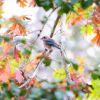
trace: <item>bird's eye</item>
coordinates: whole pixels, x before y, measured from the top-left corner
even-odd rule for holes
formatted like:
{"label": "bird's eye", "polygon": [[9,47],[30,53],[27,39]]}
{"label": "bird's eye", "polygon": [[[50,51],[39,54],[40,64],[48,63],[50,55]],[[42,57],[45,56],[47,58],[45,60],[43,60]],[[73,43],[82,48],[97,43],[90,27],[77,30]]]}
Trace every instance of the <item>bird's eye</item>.
{"label": "bird's eye", "polygon": [[46,37],[43,37],[44,40]]}

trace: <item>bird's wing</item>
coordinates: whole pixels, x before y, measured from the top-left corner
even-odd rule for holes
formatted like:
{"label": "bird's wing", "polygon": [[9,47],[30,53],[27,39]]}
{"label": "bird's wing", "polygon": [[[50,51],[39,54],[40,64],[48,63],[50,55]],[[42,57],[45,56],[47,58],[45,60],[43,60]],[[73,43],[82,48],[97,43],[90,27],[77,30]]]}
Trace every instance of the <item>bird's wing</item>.
{"label": "bird's wing", "polygon": [[55,47],[59,49],[60,49],[59,45],[52,39],[49,39],[45,42],[47,42],[47,45]]}
{"label": "bird's wing", "polygon": [[54,40],[53,39],[50,39],[46,40],[47,44],[51,46],[54,46],[56,44]]}

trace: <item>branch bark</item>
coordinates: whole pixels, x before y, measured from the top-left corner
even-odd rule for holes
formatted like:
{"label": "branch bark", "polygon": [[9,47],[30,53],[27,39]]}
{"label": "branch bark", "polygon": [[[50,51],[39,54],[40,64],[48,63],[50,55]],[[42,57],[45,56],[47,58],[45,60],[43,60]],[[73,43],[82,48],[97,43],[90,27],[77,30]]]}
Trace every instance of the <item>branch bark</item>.
{"label": "branch bark", "polygon": [[51,39],[53,37],[54,33],[55,30],[59,20],[61,16],[59,15],[58,15],[54,24],[53,28],[51,32],[50,37]]}

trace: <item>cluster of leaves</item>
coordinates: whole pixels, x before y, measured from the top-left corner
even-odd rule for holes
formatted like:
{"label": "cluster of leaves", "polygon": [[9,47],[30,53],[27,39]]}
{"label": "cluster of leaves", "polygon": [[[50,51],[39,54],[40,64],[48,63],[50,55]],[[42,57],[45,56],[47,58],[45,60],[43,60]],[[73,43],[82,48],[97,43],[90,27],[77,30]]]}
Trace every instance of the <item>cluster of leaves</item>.
{"label": "cluster of leaves", "polygon": [[30,8],[32,6],[33,8],[36,4],[35,0],[31,0],[30,2],[27,0],[17,0],[17,3],[19,3],[21,8],[22,6],[23,8],[27,6],[27,4]]}
{"label": "cluster of leaves", "polygon": [[[19,86],[16,86],[15,82],[11,81],[9,82],[11,83],[6,84],[8,83],[2,83],[0,86],[1,86],[0,91],[0,99],[8,99],[6,100],[13,99],[23,99],[21,100],[28,99],[30,100],[35,99],[55,99],[57,100],[65,98],[67,99],[68,98],[73,98],[78,96],[79,94],[82,97],[87,93],[82,90],[80,90],[85,88],[84,87],[86,86],[81,86],[80,84],[80,87],[82,89],[76,89],[74,88],[72,91],[72,87],[75,83],[72,81],[67,81],[69,82],[63,81],[52,83],[50,83],[44,80],[45,81],[39,82],[34,81],[34,84],[32,88],[32,86],[29,88],[25,88],[21,89],[17,87]],[[44,84],[46,85],[43,87],[41,87],[43,83]]]}
{"label": "cluster of leaves", "polygon": [[50,0],[45,0],[47,1],[43,0],[36,0],[37,5],[42,7],[46,10],[48,10],[52,8],[54,9],[55,8],[60,8],[58,12],[61,16],[63,13],[67,13],[71,11],[74,11],[75,13],[74,6],[75,4],[79,2],[80,3],[82,8],[86,9],[87,8],[91,5],[92,5],[93,1],[94,0],[65,0],[67,1],[61,0],[52,0],[54,1]]}

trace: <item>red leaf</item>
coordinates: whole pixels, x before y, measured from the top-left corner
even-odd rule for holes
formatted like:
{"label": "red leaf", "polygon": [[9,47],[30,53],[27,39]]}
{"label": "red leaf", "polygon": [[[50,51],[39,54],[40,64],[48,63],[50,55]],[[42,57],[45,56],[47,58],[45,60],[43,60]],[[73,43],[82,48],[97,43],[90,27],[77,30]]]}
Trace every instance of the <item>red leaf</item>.
{"label": "red leaf", "polygon": [[20,58],[20,53],[19,52],[16,48],[15,46],[14,51],[14,58],[15,58],[18,63]]}

